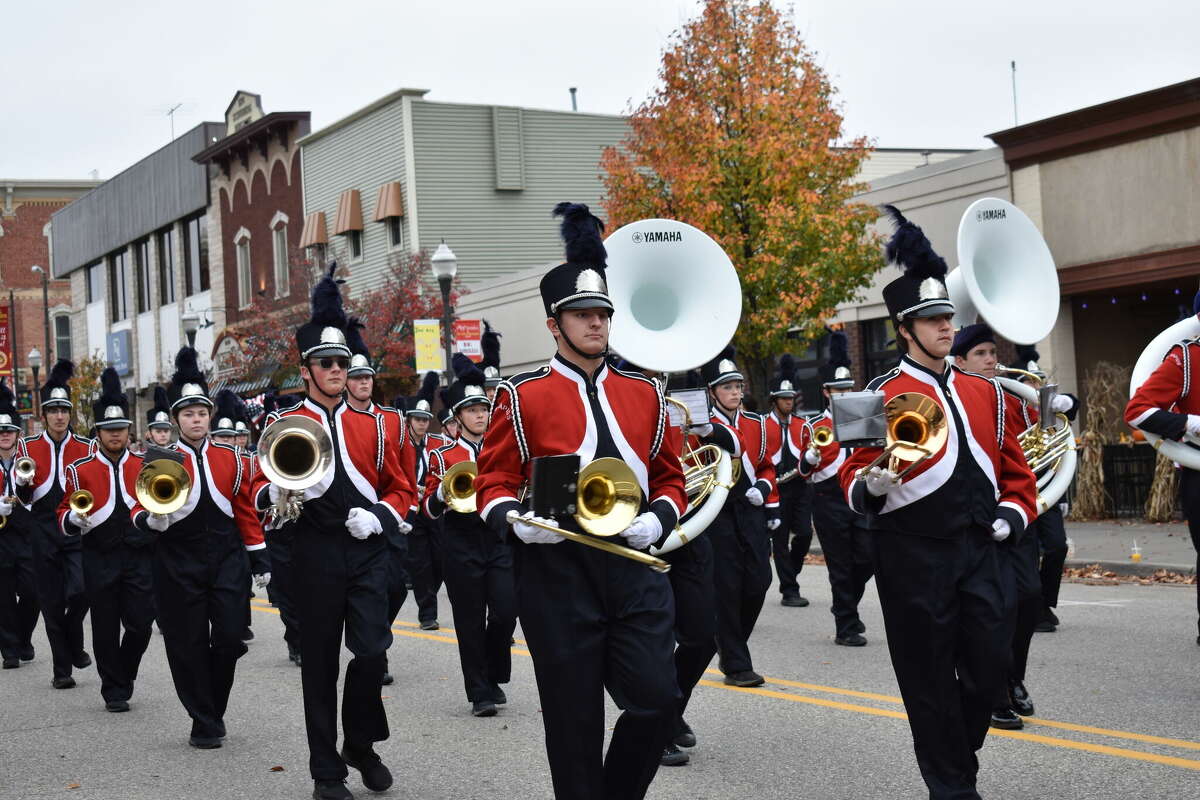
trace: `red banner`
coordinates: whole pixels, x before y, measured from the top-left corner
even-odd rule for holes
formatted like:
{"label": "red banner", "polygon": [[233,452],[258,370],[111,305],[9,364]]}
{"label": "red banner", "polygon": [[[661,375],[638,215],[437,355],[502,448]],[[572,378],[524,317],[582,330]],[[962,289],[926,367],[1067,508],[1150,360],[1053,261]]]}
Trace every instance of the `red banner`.
{"label": "red banner", "polygon": [[475,363],[481,362],[483,357],[481,345],[482,321],[478,319],[458,319],[453,322],[454,351],[465,354]]}
{"label": "red banner", "polygon": [[13,377],[13,370],[11,316],[11,306],[0,306],[0,377]]}

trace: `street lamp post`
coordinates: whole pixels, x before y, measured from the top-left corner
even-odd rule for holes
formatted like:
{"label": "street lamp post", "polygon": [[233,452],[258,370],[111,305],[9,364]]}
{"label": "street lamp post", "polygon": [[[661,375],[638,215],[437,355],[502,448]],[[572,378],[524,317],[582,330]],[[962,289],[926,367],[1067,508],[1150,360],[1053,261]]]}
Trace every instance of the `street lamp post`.
{"label": "street lamp post", "polygon": [[38,379],[39,375],[39,370],[42,364],[42,355],[35,345],[29,352],[27,356],[27,362],[32,370],[33,378],[33,383],[31,392],[34,399],[35,416],[40,416],[40,388]]}
{"label": "street lamp post", "polygon": [[52,353],[51,344],[50,320],[48,298],[48,275],[45,269],[39,265],[33,265],[30,270],[40,273],[42,277],[43,298],[44,328],[45,358],[50,358]]}
{"label": "street lamp post", "polygon": [[457,258],[443,240],[431,258],[431,267],[440,287],[443,301],[443,316],[445,359],[445,367],[447,378],[447,383],[450,383],[452,356],[452,310],[450,304],[451,287],[457,270]]}
{"label": "street lamp post", "polygon": [[194,312],[187,312],[181,318],[182,326],[188,342],[188,346],[194,348],[195,346],[195,338],[200,326],[199,315]]}

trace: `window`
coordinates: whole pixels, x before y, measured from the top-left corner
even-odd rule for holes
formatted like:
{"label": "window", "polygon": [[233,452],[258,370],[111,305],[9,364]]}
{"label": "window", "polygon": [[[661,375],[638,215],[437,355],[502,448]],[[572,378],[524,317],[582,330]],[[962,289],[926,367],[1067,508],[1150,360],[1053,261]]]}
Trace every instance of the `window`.
{"label": "window", "polygon": [[53,319],[55,342],[55,351],[57,358],[71,359],[71,337],[70,316],[67,314],[60,314]]}
{"label": "window", "polygon": [[102,300],[101,275],[101,264],[98,262],[87,266],[85,269],[86,287],[86,297],[89,304]]}
{"label": "window", "polygon": [[393,216],[388,218],[387,223],[389,242],[390,249],[400,249],[403,245],[403,233],[402,229],[401,218]]}
{"label": "window", "polygon": [[352,230],[347,233],[346,236],[350,252],[350,256],[351,260],[357,260],[361,258],[363,253],[362,248],[362,232],[358,230]]}
{"label": "window", "polygon": [[143,240],[134,245],[135,266],[137,277],[137,313],[143,313],[151,309],[151,267],[149,259],[149,240]]}
{"label": "window", "polygon": [[207,228],[207,214],[202,214],[184,222],[185,291],[188,296],[209,290],[209,270]]}
{"label": "window", "polygon": [[174,256],[173,243],[173,232],[169,228],[159,232],[158,237],[158,274],[160,298],[160,303],[165,305],[175,302]]}
{"label": "window", "polygon": [[289,279],[289,258],[287,240],[287,224],[279,224],[273,231],[274,284],[275,284],[275,297],[285,297],[290,293]]}
{"label": "window", "polygon": [[250,234],[245,228],[241,228],[235,237],[237,285],[238,295],[238,308],[245,308],[252,304],[252,275],[250,245]]}
{"label": "window", "polygon": [[895,366],[899,358],[894,342],[896,335],[896,330],[890,318],[881,318],[860,322],[865,377],[868,381],[887,372]]}
{"label": "window", "polygon": [[109,257],[109,277],[111,294],[110,298],[111,308],[111,322],[117,322],[125,320],[129,317],[130,309],[130,283],[129,266],[125,251],[121,251]]}

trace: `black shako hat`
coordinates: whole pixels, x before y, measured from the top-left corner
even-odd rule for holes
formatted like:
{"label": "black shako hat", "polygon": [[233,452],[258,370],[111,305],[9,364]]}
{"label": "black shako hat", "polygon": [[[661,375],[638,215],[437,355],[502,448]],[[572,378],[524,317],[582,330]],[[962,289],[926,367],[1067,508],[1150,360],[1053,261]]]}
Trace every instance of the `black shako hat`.
{"label": "black shako hat", "polygon": [[826,364],[822,366],[823,387],[829,389],[848,389],[853,387],[854,383],[851,371],[851,362],[848,351],[848,338],[844,331],[836,330],[830,332],[829,353]]}
{"label": "black shako hat", "polygon": [[606,308],[611,313],[614,307],[608,294],[605,273],[607,256],[601,236],[604,229],[603,221],[591,214],[586,204],[563,202],[555,206],[552,215],[562,217],[561,234],[565,244],[566,261],[550,270],[541,280],[539,288],[547,318],[556,316],[560,311],[571,308]]}
{"label": "black shako hat", "polygon": [[132,421],[129,416],[129,404],[121,385],[120,377],[113,367],[107,367],[100,376],[101,394],[93,404],[93,418],[95,427],[101,429],[127,427],[132,426]]}
{"label": "black shako hat", "polygon": [[170,406],[165,388],[160,385],[155,387],[153,407],[147,411],[147,428],[169,428],[173,427],[170,415]]}
{"label": "black shako hat", "polygon": [[915,318],[954,313],[954,306],[949,297],[945,282],[947,266],[943,258],[936,253],[921,228],[907,220],[895,206],[888,205],[883,208],[892,218],[897,227],[886,247],[887,260],[901,267],[905,273],[882,288],[882,294],[890,315],[896,324]]}
{"label": "black shako hat", "polygon": [[69,360],[60,358],[51,370],[46,381],[40,389],[40,404],[42,409],[58,407],[73,408],[68,382],[74,374],[74,364]]}
{"label": "black shako hat", "polygon": [[457,378],[448,388],[445,395],[446,406],[452,414],[463,408],[477,403],[491,406],[484,392],[485,378],[484,373],[465,355],[458,353],[454,355],[452,364]]}
{"label": "black shako hat", "polygon": [[768,386],[770,398],[791,398],[796,396],[796,386],[795,374],[796,370],[794,358],[791,354],[783,354],[780,358],[776,372],[770,380]]}
{"label": "black shako hat", "polygon": [[952,346],[949,353],[951,356],[964,357],[975,347],[980,344],[990,342],[994,344],[996,340],[995,334],[987,323],[977,323],[965,326],[956,333]]}
{"label": "black shako hat", "polygon": [[376,376],[376,370],[371,364],[371,358],[370,353],[361,333],[366,327],[364,323],[356,317],[351,317],[348,322],[346,333],[347,345],[351,352],[351,359],[347,373],[347,377],[362,376]]}
{"label": "black shako hat", "polygon": [[178,353],[175,360],[176,371],[172,376],[167,392],[171,413],[177,413],[181,408],[192,405],[205,405],[212,409],[214,403],[208,396],[207,380],[199,369],[197,352],[192,347],[184,346]]}
{"label": "black shako hat", "polygon": [[736,351],[733,345],[727,345],[719,355],[702,366],[701,371],[702,378],[709,388],[728,382],[745,380],[743,376],[735,362]]}
{"label": "black shako hat", "polygon": [[502,381],[499,369],[500,365],[500,339],[502,335],[493,329],[488,321],[484,320],[484,330],[481,337],[481,347],[483,356],[481,364],[485,378],[485,387],[497,387]]}
{"label": "black shako hat", "polygon": [[13,391],[8,387],[5,378],[0,378],[0,431],[21,431],[21,417],[15,406],[15,399]]}
{"label": "black shako hat", "polygon": [[[430,419],[434,416],[432,410],[435,393],[438,387],[439,379],[438,373],[434,371],[428,371],[423,378],[422,385],[416,396],[407,400],[405,404],[407,415],[420,418]],[[404,399],[398,396],[396,408],[400,408],[399,402]]]}
{"label": "black shako hat", "polygon": [[343,356],[349,359],[352,354],[347,342],[347,331],[348,321],[344,310],[340,288],[341,280],[333,277],[338,265],[334,261],[325,276],[314,286],[311,297],[312,312],[310,320],[299,327],[296,332],[297,347],[302,361],[313,357],[332,356]]}
{"label": "black shako hat", "polygon": [[240,399],[231,389],[222,389],[216,394],[215,417],[211,429],[212,435],[227,435],[232,436],[238,433],[236,426],[239,419],[239,405]]}

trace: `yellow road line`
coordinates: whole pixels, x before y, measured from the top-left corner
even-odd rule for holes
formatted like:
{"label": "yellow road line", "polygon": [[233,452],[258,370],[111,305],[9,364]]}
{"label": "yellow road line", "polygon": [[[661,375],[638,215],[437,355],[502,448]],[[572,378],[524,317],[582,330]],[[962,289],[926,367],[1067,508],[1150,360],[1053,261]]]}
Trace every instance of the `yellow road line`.
{"label": "yellow road line", "polygon": [[[989,735],[1039,743],[1052,746],[1196,770],[1200,771],[1200,760],[1195,760],[1035,734],[1022,731],[990,729]],[[732,687],[720,682],[702,679],[699,684],[709,687],[882,717],[907,720],[907,715],[902,711],[867,706],[755,687]],[[1200,743],[1136,733],[1126,732],[1031,717],[1024,718],[1026,722],[1060,729],[1175,747],[1200,750]],[[900,703],[902,699],[891,696],[780,679],[770,678],[769,683],[854,697]],[[457,643],[454,636],[439,635],[419,630],[408,630],[391,627],[392,632],[397,635],[446,643]],[[279,609],[252,601],[251,606],[257,610],[279,615]],[[511,652],[526,656],[531,655],[527,649],[514,647]],[[707,669],[707,673],[720,675],[719,670]]]}

